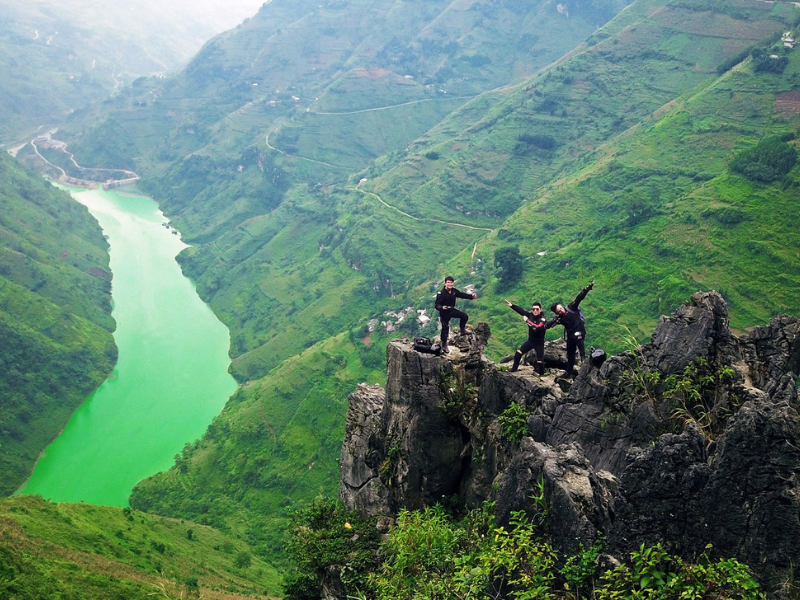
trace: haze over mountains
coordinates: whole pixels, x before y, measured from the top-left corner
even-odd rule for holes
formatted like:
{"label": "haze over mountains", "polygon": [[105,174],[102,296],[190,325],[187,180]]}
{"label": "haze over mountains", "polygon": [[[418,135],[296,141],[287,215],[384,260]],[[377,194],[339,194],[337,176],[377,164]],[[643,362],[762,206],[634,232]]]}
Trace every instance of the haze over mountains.
{"label": "haze over mountains", "polygon": [[118,91],[139,76],[170,72],[186,63],[210,37],[237,24],[254,13],[261,4],[261,0],[239,0],[225,4],[204,0],[197,2],[157,2],[150,0],[125,1],[67,0],[56,2],[37,0],[26,2],[2,0],[0,4],[0,69],[5,79],[0,97],[0,144],[10,144],[23,135],[30,135],[56,125],[71,112]]}
{"label": "haze over mountains", "polygon": [[[179,257],[184,269],[232,333],[233,374],[244,384],[202,440],[187,446],[173,469],[140,483],[131,499],[134,507],[214,525],[244,536],[264,557],[279,558],[287,513],[318,492],[335,493],[347,395],[359,381],[383,382],[384,342],[397,332],[435,334],[435,324],[424,328],[413,318],[417,310],[432,310],[432,294],[446,273],[477,286],[479,299],[468,307],[473,320],[489,320],[494,333],[488,351],[496,359],[515,347],[523,333],[501,300],[550,302],[571,297],[592,278],[598,285],[586,303],[590,342],[619,350],[627,336],[646,338],[658,318],[699,289],[718,288],[729,302],[732,327],[744,329],[780,312],[799,313],[797,167],[767,182],[751,178],[729,166],[767,138],[796,156],[800,85],[800,57],[779,38],[797,27],[800,11],[792,2],[673,0],[539,2],[339,1],[273,0],[246,22],[208,42],[183,70],[163,78],[139,79],[112,98],[74,113],[59,134],[83,166],[132,169],[144,177],[139,185],[156,199],[193,247]],[[514,266],[498,260],[500,248],[517,252]],[[18,156],[36,165],[34,154],[25,147]]]}

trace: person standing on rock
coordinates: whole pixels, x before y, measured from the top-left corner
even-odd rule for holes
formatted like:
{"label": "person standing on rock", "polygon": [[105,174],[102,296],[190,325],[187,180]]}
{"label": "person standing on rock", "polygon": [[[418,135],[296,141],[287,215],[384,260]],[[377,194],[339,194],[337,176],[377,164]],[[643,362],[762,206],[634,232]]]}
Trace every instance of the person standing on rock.
{"label": "person standing on rock", "polygon": [[542,305],[538,302],[533,303],[530,311],[527,311],[506,299],[505,302],[510,308],[522,316],[528,327],[528,340],[515,352],[513,365],[509,371],[516,372],[523,356],[532,349],[536,351],[536,361],[534,367],[535,371],[540,375],[544,375],[544,356],[545,334],[548,322],[542,311]]}
{"label": "person standing on rock", "polygon": [[469,318],[467,314],[455,308],[456,299],[460,298],[473,300],[477,298],[476,294],[469,294],[462,292],[454,287],[454,278],[451,276],[446,276],[444,287],[437,293],[435,301],[435,308],[439,312],[442,329],[441,330],[441,345],[443,353],[449,353],[448,341],[450,320],[457,317],[460,321],[460,333],[462,336],[466,335],[466,326]]}
{"label": "person standing on rock", "polygon": [[584,313],[579,307],[580,303],[593,288],[594,284],[594,279],[589,285],[582,289],[572,302],[565,307],[558,303],[552,304],[550,308],[556,315],[554,319],[547,322],[547,329],[556,325],[563,325],[566,339],[567,366],[562,378],[572,379],[576,350],[579,351],[581,362],[585,361],[585,340],[586,334]]}

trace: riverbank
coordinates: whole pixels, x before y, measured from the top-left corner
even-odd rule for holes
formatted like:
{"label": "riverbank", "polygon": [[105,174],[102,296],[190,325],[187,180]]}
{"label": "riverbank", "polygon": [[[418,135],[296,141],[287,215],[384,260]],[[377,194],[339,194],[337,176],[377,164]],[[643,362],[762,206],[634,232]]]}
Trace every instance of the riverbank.
{"label": "riverbank", "polygon": [[228,371],[230,338],[227,330],[197,295],[191,281],[184,277],[174,257],[186,246],[172,230],[155,202],[149,198],[99,189],[70,191],[75,199],[85,205],[97,219],[109,241],[113,277],[112,292],[117,330],[114,335],[119,351],[119,359],[112,374],[73,415],[61,435],[45,451],[22,493],[37,493],[54,500],[81,501],[125,507],[131,490],[138,481],[172,465],[184,445],[200,437],[237,387]]}

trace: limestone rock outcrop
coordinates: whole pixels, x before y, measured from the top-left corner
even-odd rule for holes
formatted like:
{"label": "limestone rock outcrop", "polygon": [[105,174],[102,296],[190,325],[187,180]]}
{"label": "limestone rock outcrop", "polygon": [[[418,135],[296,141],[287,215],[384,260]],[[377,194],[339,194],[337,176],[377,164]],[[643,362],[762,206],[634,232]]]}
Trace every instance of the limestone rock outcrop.
{"label": "limestone rock outcrop", "polygon": [[[456,496],[469,508],[493,499],[501,524],[515,511],[537,512],[545,498],[552,544],[566,554],[605,535],[607,551],[620,557],[639,546],[660,543],[671,552],[692,558],[711,543],[716,556],[735,556],[752,567],[767,590],[778,598],[800,560],[800,419],[797,402],[797,375],[800,368],[800,320],[783,315],[739,338],[730,333],[726,303],[718,293],[698,293],[669,317],[662,317],[649,344],[607,360],[599,368],[585,362],[571,385],[523,366],[516,374],[487,360],[481,351],[489,337],[488,326],[478,325],[473,338],[458,341],[449,356],[422,355],[400,339],[387,346],[387,388],[363,385],[351,394],[341,464],[340,494],[347,506],[370,515],[392,515],[402,508],[418,509]],[[509,431],[508,415],[528,415],[521,440]]]}

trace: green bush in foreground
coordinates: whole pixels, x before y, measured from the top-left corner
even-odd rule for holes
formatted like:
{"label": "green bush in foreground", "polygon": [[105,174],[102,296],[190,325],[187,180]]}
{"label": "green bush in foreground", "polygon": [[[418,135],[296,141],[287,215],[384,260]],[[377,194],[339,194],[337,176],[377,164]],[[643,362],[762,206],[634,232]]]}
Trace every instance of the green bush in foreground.
{"label": "green bush in foreground", "polygon": [[333,571],[341,584],[348,592],[367,587],[367,574],[377,566],[376,553],[379,546],[379,535],[373,520],[365,520],[355,512],[346,510],[341,502],[319,496],[305,508],[296,512],[292,517],[292,524],[286,544],[286,549],[293,567],[284,577],[284,600],[318,600],[321,596],[323,580]]}
{"label": "green bush in foreground", "polygon": [[712,562],[707,555],[709,545],[696,564],[689,564],[676,557],[671,556],[658,545],[652,548],[645,548],[643,544],[639,550],[632,553],[630,563],[606,572],[601,576],[602,586],[596,591],[598,600],[623,600],[645,598],[649,600],[681,600],[708,599],[753,600],[765,597],[745,566],[734,559],[729,559]]}
{"label": "green bush in foreground", "polygon": [[[546,540],[543,529],[520,512],[513,514],[507,527],[498,526],[494,520],[492,503],[485,503],[483,509],[471,511],[461,518],[455,518],[439,506],[418,511],[401,511],[387,539],[379,545],[374,536],[367,534],[370,525],[362,521],[348,528],[354,515],[333,501],[318,499],[296,519],[288,550],[297,567],[287,586],[286,600],[318,598],[324,577],[328,586],[340,584],[348,598],[388,600],[448,600],[471,599],[556,600],[763,600],[765,596],[745,566],[734,559],[710,560],[707,549],[693,564],[670,555],[659,546],[634,550],[624,564],[601,574],[598,561],[602,548],[600,542],[574,556],[560,558]],[[335,572],[340,573],[340,581],[336,582]]]}

